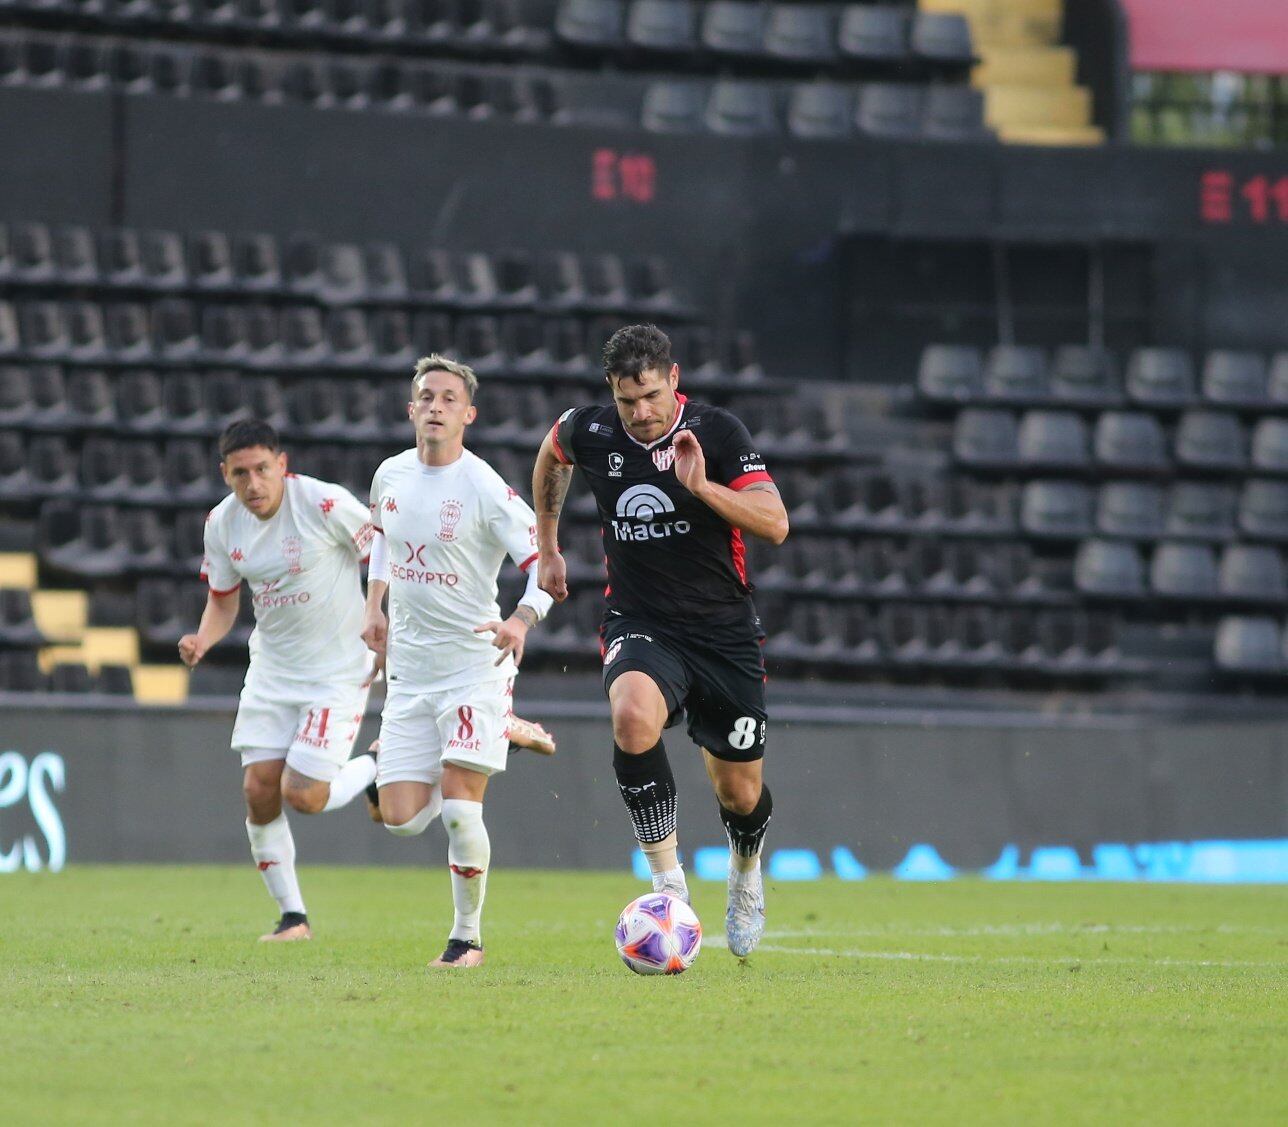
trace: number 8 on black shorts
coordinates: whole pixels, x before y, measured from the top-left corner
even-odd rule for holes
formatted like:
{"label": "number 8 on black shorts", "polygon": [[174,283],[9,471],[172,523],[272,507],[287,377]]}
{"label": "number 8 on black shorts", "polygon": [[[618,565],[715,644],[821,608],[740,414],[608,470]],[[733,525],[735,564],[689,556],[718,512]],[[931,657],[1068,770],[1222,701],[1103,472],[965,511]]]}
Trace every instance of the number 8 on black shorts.
{"label": "number 8 on black shorts", "polygon": [[665,727],[673,727],[687,711],[689,737],[717,758],[729,761],[755,761],[764,758],[767,720],[764,689],[765,674],[758,621],[717,626],[703,625],[701,638],[684,637],[644,619],[608,611],[600,629],[604,655],[603,675],[605,692],[623,672],[638,671],[647,674],[660,688],[670,713]]}

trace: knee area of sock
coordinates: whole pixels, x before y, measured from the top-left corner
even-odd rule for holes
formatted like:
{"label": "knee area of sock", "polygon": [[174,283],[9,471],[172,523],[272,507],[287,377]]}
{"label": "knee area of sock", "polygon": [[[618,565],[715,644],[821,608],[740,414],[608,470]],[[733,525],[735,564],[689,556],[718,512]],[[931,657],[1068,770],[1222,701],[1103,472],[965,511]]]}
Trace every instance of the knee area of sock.
{"label": "knee area of sock", "polygon": [[717,795],[720,805],[727,811],[733,814],[743,816],[751,814],[757,807],[760,797],[760,787],[756,785],[735,785],[722,786]]}
{"label": "knee area of sock", "polygon": [[407,822],[401,823],[390,823],[387,819],[384,823],[385,829],[394,836],[405,837],[414,836],[422,832],[425,827],[417,824],[418,819],[414,818]]}

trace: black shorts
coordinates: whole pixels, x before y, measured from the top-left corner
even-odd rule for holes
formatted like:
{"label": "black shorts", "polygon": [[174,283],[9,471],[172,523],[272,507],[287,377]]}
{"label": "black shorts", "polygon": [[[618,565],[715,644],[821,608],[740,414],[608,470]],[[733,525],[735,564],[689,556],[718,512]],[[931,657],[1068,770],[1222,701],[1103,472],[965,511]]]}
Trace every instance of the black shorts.
{"label": "black shorts", "polygon": [[746,621],[721,626],[694,625],[692,636],[680,638],[673,629],[659,628],[654,621],[607,611],[601,626],[604,689],[607,693],[615,679],[624,672],[639,671],[648,675],[660,688],[669,711],[666,727],[673,727],[687,711],[690,739],[721,760],[748,762],[763,759],[766,739],[765,676],[759,621],[750,610]]}

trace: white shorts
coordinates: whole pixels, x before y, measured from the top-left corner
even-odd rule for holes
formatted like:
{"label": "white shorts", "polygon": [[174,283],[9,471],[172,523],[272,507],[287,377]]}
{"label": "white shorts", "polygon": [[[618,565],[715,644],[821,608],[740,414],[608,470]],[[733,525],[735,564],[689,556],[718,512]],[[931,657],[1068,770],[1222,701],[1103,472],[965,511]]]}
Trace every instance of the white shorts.
{"label": "white shorts", "polygon": [[382,713],[377,782],[380,787],[394,782],[414,781],[435,785],[441,780],[443,762],[452,763],[489,776],[506,770],[509,743],[508,734],[512,713],[513,677],[437,692],[389,692]]}
{"label": "white shorts", "polygon": [[314,685],[262,678],[248,678],[242,691],[231,741],[232,749],[241,753],[241,765],[284,759],[290,768],[311,779],[330,782],[350,757],[364,717],[369,690],[356,681]]}

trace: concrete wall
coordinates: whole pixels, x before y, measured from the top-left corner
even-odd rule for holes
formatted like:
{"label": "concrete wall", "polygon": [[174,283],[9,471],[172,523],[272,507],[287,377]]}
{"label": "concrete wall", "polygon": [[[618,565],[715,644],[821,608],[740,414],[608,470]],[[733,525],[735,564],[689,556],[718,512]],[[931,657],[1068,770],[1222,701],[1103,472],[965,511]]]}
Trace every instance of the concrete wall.
{"label": "concrete wall", "polygon": [[[1263,723],[1150,727],[942,726],[927,724],[773,724],[766,772],[775,796],[772,847],[810,849],[826,862],[835,846],[845,846],[867,867],[878,870],[895,867],[916,843],[930,843],[955,868],[978,869],[995,862],[1004,847],[1072,846],[1086,863],[1096,843],[1288,838],[1288,742],[1281,727]],[[238,762],[227,746],[232,716],[226,711],[19,709],[0,709],[0,869],[46,865],[60,826],[68,862],[132,861],[155,862],[238,861],[246,855]],[[488,821],[498,865],[614,868],[627,865],[633,844],[611,771],[609,729],[604,719],[573,718],[552,721],[561,745],[553,760],[522,752],[490,787]],[[412,842],[394,839],[367,821],[361,804],[332,815],[292,818],[302,857],[313,862],[426,863],[446,854],[441,830]],[[722,832],[698,753],[678,728],[666,737],[679,784],[681,840],[689,849],[722,844]],[[540,704],[525,702],[528,715],[543,716]]]}

